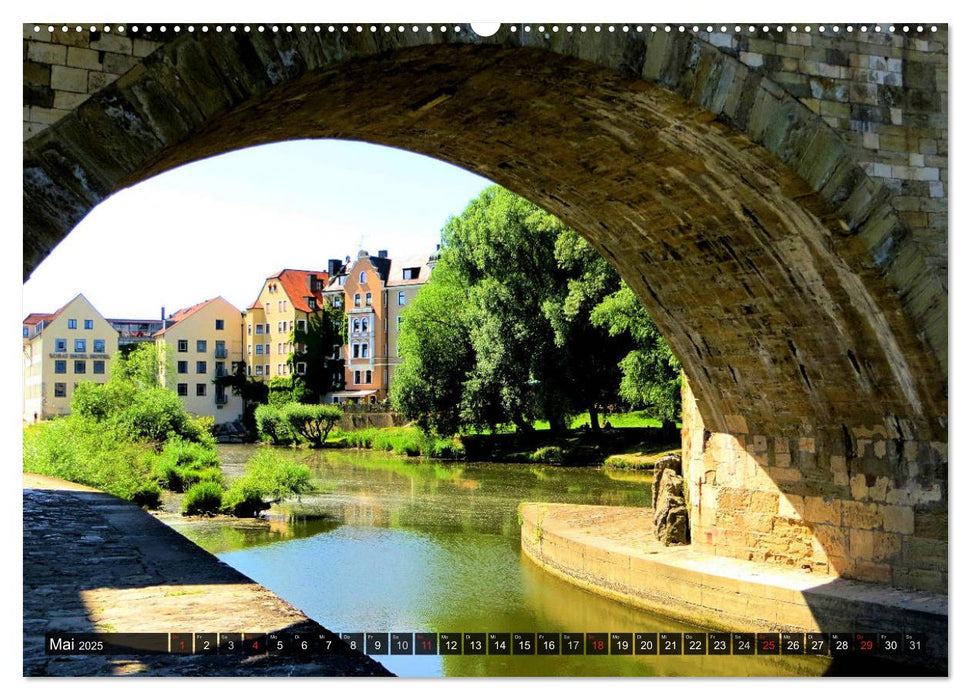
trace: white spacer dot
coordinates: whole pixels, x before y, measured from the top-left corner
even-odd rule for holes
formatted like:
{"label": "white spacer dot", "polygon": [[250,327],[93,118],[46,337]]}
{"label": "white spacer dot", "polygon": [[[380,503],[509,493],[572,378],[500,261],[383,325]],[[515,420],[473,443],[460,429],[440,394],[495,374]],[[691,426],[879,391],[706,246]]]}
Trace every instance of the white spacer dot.
{"label": "white spacer dot", "polygon": [[175,25],[173,28],[173,30],[175,33],[179,33],[181,29],[179,25]]}
{"label": "white spacer dot", "polygon": [[903,28],[904,33],[909,32],[910,29],[908,25],[905,25]]}
{"label": "white spacer dot", "polygon": [[923,27],[922,25],[918,25],[917,30],[918,33],[922,33],[924,28]]}
{"label": "white spacer dot", "polygon": [[103,31],[106,33],[110,33],[111,31],[111,27],[106,25],[105,27],[104,25]]}
{"label": "white spacer dot", "polygon": [[938,29],[936,25],[932,25],[931,28],[931,32],[937,33]]}

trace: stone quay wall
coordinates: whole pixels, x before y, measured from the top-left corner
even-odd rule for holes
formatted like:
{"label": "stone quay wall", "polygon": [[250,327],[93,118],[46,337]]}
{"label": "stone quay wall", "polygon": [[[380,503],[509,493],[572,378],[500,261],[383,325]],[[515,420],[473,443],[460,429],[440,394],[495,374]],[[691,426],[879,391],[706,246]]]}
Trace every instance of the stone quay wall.
{"label": "stone quay wall", "polygon": [[779,565],[934,592],[947,592],[947,443],[891,437],[885,426],[841,428],[834,430],[807,429],[804,435],[774,436],[751,432],[717,433],[706,430],[690,387],[686,381],[683,390],[683,468],[689,491],[689,514],[692,546],[702,552]]}

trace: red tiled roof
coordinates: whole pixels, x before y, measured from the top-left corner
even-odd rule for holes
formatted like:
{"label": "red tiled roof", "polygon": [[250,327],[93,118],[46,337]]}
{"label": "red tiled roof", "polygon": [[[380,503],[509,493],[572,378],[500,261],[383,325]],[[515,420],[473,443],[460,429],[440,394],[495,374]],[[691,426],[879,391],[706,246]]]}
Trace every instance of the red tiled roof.
{"label": "red tiled roof", "polygon": [[43,321],[50,321],[54,319],[56,315],[55,313],[43,313],[33,312],[26,317],[23,321],[23,325],[33,326]]}
{"label": "red tiled roof", "polygon": [[[311,292],[309,284],[309,276],[314,275],[322,278],[323,286],[326,287],[328,280],[328,275],[326,271],[290,269],[283,269],[267,278],[267,281],[274,280],[279,280],[282,287],[294,309],[304,312],[311,312],[315,310],[310,308],[306,301],[307,297],[313,297],[316,301],[317,309],[322,307],[322,290]],[[254,309],[262,307],[256,300],[248,309]]]}

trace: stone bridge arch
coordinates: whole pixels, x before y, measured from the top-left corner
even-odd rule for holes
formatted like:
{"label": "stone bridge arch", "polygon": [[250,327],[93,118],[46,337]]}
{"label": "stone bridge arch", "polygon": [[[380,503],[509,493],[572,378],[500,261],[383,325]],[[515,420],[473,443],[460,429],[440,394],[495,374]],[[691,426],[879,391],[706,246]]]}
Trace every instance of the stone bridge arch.
{"label": "stone bridge arch", "polygon": [[[663,32],[502,30],[486,40],[464,26],[443,31],[254,32],[193,32],[160,41],[157,48],[24,145],[24,275],[99,202],[114,192],[178,165],[233,149],[295,138],[340,138],[389,145],[437,157],[485,176],[531,199],[571,225],[612,261],[651,313],[686,369],[685,453],[695,543],[715,552],[934,590],[946,590],[947,402],[946,231],[901,213],[903,195],[860,160],[838,118],[822,115],[827,90],[837,106],[840,88],[870,96],[866,75],[836,86],[806,72],[811,98],[764,67],[779,46],[807,48],[789,37],[729,39]],[[818,51],[869,56],[866,43],[821,36]],[[891,41],[877,52],[900,56],[902,77],[908,43]],[[893,99],[917,102],[903,83]],[[908,164],[910,180],[928,176]],[[935,101],[922,120],[941,111]]]}

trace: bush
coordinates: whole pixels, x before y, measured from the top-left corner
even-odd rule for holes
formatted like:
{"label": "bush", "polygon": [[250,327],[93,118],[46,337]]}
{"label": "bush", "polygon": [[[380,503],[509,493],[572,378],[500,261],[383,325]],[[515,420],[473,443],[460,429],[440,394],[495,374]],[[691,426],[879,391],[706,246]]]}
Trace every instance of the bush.
{"label": "bush", "polygon": [[258,432],[264,440],[269,440],[276,445],[286,444],[292,442],[294,438],[292,431],[279,406],[265,404],[257,407],[254,415]]}
{"label": "bush", "polygon": [[304,439],[314,447],[319,448],[323,446],[328,434],[343,414],[340,408],[334,405],[290,403],[283,406],[280,410],[282,416],[289,426],[290,430]]}
{"label": "bush", "polygon": [[220,484],[209,481],[204,481],[195,484],[188,489],[183,499],[181,511],[185,515],[191,515],[204,514],[211,515],[221,511],[223,504],[223,490]]}
{"label": "bush", "polygon": [[154,481],[147,481],[131,495],[131,501],[140,507],[152,509],[158,509],[161,504],[161,487]]}
{"label": "bush", "polygon": [[563,464],[567,456],[563,449],[554,445],[537,448],[530,456],[530,461],[549,464]]}
{"label": "bush", "polygon": [[255,517],[274,502],[290,496],[307,493],[313,490],[313,482],[308,468],[282,456],[272,449],[261,449],[246,463],[244,475],[230,485],[224,496],[223,505],[225,512],[240,517]]}
{"label": "bush", "polygon": [[132,438],[148,440],[161,444],[171,435],[183,437],[193,440],[200,440],[205,430],[189,416],[175,392],[166,388],[155,387],[136,392],[132,398],[131,403],[120,412],[119,419]]}
{"label": "bush", "polygon": [[190,486],[201,481],[211,481],[222,484],[222,475],[219,469],[219,459],[214,446],[190,442],[175,436],[167,442],[155,462],[154,473],[159,482],[168,489],[177,492],[183,492]]}

